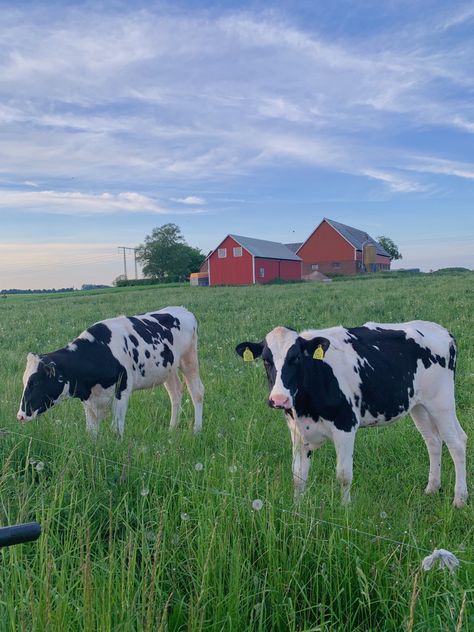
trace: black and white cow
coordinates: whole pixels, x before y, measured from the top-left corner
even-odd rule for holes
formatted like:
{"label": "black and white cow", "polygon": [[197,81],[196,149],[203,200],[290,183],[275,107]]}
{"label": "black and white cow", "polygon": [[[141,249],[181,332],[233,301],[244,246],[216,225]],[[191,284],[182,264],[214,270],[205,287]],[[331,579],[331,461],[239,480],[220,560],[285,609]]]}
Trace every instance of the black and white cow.
{"label": "black and white cow", "polygon": [[129,397],[134,390],[149,388],[163,383],[171,400],[171,428],[176,426],[179,418],[182,392],[178,369],[182,370],[195,410],[194,431],[199,432],[202,426],[202,410],[204,389],[200,379],[197,350],[197,322],[193,314],[183,307],[168,307],[163,309],[131,317],[121,316],[97,322],[82,333],[65,347],[53,352],[40,355],[29,353],[23,379],[24,389],[17,418],[21,422],[33,419],[65,398],[76,397],[82,401],[85,410],[87,429],[96,437],[100,422],[106,415],[111,403],[113,412],[113,426],[122,438]]}
{"label": "black and white cow", "polygon": [[341,326],[322,330],[308,330],[300,333],[284,327],[276,327],[260,342],[244,342],[236,346],[237,353],[249,361],[262,355],[270,387],[269,406],[284,410],[293,445],[293,475],[296,499],[304,490],[309,470],[311,452],[329,439],[334,443],[337,459],[337,478],[343,487],[343,502],[350,502],[355,434],[359,427],[384,425],[410,413],[427,446],[430,464],[426,494],[439,490],[442,443],[446,443],[455,465],[454,505],[461,508],[467,500],[466,469],[466,436],[456,416],[454,389],[456,346],[453,336],[440,325],[425,321],[413,321],[400,324],[367,323],[360,327],[346,329]]}

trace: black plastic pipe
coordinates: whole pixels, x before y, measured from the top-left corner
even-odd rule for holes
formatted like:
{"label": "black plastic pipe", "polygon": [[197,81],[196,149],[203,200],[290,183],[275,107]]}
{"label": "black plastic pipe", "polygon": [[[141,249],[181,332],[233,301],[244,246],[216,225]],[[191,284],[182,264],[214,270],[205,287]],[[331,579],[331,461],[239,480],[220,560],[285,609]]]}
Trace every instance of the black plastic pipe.
{"label": "black plastic pipe", "polygon": [[0,528],[0,548],[26,542],[37,540],[41,533],[41,524],[35,522],[16,525]]}

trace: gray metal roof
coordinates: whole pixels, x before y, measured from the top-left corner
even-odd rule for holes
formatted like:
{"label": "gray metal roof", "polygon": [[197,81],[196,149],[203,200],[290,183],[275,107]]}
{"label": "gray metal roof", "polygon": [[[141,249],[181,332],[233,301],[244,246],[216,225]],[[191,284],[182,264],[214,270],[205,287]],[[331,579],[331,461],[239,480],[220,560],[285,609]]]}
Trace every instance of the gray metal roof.
{"label": "gray metal roof", "polygon": [[301,261],[301,259],[285,245],[283,243],[275,242],[230,234],[229,236],[237,242],[251,254],[256,257],[288,260],[297,261]]}
{"label": "gray metal roof", "polygon": [[335,229],[358,250],[362,250],[364,243],[368,242],[375,245],[377,254],[390,257],[390,254],[375,240],[365,232],[360,230],[326,218],[323,219]]}
{"label": "gray metal roof", "polygon": [[299,248],[303,245],[303,242],[297,242],[295,243],[289,243],[283,244],[287,247],[293,252],[296,253]]}

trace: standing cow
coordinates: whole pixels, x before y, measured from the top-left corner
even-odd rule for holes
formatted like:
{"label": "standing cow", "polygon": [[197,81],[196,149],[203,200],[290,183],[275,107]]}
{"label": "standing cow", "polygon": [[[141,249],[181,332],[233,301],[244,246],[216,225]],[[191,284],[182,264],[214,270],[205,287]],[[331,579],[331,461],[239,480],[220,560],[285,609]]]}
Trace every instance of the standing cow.
{"label": "standing cow", "polygon": [[182,394],[182,386],[178,374],[178,368],[182,371],[193,402],[195,414],[194,431],[199,432],[202,426],[202,406],[204,389],[200,379],[197,350],[197,322],[193,314],[183,307],[168,307],[160,310],[130,317],[122,316],[97,322],[82,333],[64,348],[50,353],[39,355],[29,353],[23,379],[24,389],[17,418],[21,422],[33,419],[65,398],[76,397],[82,401],[85,410],[87,429],[96,437],[100,422],[105,416],[111,403],[113,412],[113,427],[123,438],[125,418],[130,395],[134,390],[150,388],[163,383],[171,399],[171,414],[170,429],[178,424]]}
{"label": "standing cow", "polygon": [[343,502],[350,502],[355,434],[359,427],[384,425],[410,413],[427,446],[430,464],[426,493],[434,493],[440,488],[440,477],[442,442],[446,443],[455,466],[454,506],[463,507],[468,495],[466,483],[466,436],[458,421],[455,408],[454,379],[456,360],[456,346],[453,336],[441,326],[427,321],[413,321],[400,324],[367,323],[363,326],[349,329],[340,326],[323,330],[310,330],[300,333],[284,327],[277,327],[267,334],[263,342],[244,342],[236,346],[236,352],[247,361],[262,356],[269,381],[269,406],[284,410],[293,445],[293,475],[296,498],[303,492],[309,469],[311,451],[319,447],[328,439],[334,443],[337,459],[337,478],[343,487]]}

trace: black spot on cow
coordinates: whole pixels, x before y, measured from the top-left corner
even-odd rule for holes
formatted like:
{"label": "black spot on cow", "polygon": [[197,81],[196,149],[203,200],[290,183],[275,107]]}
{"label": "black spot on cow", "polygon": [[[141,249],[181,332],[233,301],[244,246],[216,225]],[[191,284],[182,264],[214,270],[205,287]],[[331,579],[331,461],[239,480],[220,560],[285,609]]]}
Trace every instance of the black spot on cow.
{"label": "black spot on cow", "polygon": [[170,364],[172,365],[174,361],[174,356],[172,351],[168,345],[164,344],[163,347],[163,351],[162,349],[161,355],[163,359],[163,366],[166,368],[167,365]]}
{"label": "black spot on cow", "polygon": [[173,345],[173,337],[172,328],[180,329],[180,321],[169,314],[163,314],[153,313],[149,317],[143,316],[139,318],[134,316],[128,318],[137,334],[148,344],[154,346],[165,341]]}
{"label": "black spot on cow", "polygon": [[123,337],[124,341],[125,349],[128,350],[128,340],[126,336],[124,335]]}
{"label": "black spot on cow", "polygon": [[133,334],[129,334],[129,338],[131,342],[132,342],[135,347],[138,347],[139,343],[137,339]]}
{"label": "black spot on cow", "polygon": [[148,360],[150,357],[150,353],[148,349],[146,349],[145,352],[145,356]]}
{"label": "black spot on cow", "polygon": [[307,452],[307,458],[310,458],[312,456],[312,452],[313,451],[309,450]]}
{"label": "black spot on cow", "polygon": [[139,354],[136,348],[134,348],[132,352],[134,362],[138,364]]}
{"label": "black spot on cow", "polygon": [[426,369],[435,364],[446,365],[446,359],[438,355],[434,355],[430,349],[420,345],[412,338],[407,336],[404,331],[393,329],[358,327],[347,330],[350,336],[344,341],[353,347],[358,357],[357,363],[360,380],[360,388],[361,396],[360,409],[362,417],[368,412],[374,417],[382,416],[387,420],[393,419],[410,408],[410,399],[414,394],[414,380],[420,360]]}
{"label": "black spot on cow", "polygon": [[100,343],[107,345],[111,342],[111,330],[103,323],[96,323],[86,330],[95,338],[95,340]]}

